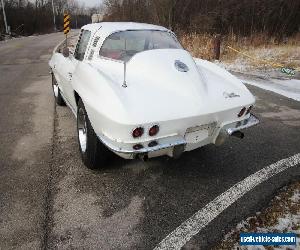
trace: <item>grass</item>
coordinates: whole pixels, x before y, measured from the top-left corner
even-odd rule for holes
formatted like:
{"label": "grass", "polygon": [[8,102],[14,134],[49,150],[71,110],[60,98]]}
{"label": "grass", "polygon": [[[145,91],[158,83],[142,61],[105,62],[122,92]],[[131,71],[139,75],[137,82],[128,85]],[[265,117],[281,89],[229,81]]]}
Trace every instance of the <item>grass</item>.
{"label": "grass", "polygon": [[[291,37],[284,39],[280,42],[275,38],[269,37],[265,34],[257,34],[247,37],[240,37],[234,34],[222,37],[221,50],[221,56],[220,61],[228,63],[243,63],[251,67],[259,68],[264,67],[273,67],[261,61],[265,60],[285,65],[289,67],[296,68],[300,67],[300,33],[299,33]],[[209,60],[213,60],[213,45],[214,37],[209,34],[199,34],[193,33],[187,34],[181,33],[179,36],[180,41],[187,50],[191,52],[193,56]],[[257,59],[258,60],[253,60],[242,55],[226,47],[230,46]]]}

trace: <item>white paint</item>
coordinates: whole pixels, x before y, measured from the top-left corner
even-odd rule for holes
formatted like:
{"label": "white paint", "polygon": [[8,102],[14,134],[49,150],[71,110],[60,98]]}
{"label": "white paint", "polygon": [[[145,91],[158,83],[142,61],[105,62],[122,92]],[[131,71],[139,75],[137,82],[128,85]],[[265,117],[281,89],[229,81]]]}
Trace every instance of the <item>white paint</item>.
{"label": "white paint", "polygon": [[300,153],[285,159],[279,161],[264,168],[249,176],[243,180],[239,182],[223,193],[217,197],[203,208],[197,212],[191,217],[184,222],[172,232],[163,240],[159,243],[155,250],[166,249],[181,249],[192,237],[198,233],[220,214],[227,208],[248,192],[258,185],[269,179],[273,176],[299,164],[300,162]]}
{"label": "white paint", "polygon": [[[146,24],[127,22],[105,22],[85,25],[82,29],[91,31],[84,58],[81,62],[72,55],[66,58],[60,53],[54,53],[49,63],[63,97],[72,110],[77,109],[74,91],[81,97],[93,128],[98,137],[113,151],[118,151],[120,157],[129,158],[134,158],[132,145],[140,143],[144,146],[143,152],[154,151],[147,145],[154,140],[158,141],[158,146],[155,150],[160,152],[154,156],[165,155],[172,151],[172,145],[185,143],[184,139],[187,129],[199,125],[215,123],[217,127],[212,135],[203,137],[201,141],[187,143],[185,150],[188,151],[215,142],[221,128],[232,124],[235,128],[236,122],[249,118],[249,114],[238,119],[237,115],[243,107],[247,108],[255,103],[255,99],[251,93],[241,81],[225,70],[210,62],[192,57],[188,52],[180,48],[174,49],[152,49],[141,51],[133,56],[126,63],[126,88],[122,87],[124,80],[124,61],[99,56],[99,52],[104,40],[112,33],[119,31],[133,30],[157,30],[172,33],[164,27]],[[132,138],[132,131],[138,126],[143,126],[145,133],[139,138]],[[159,124],[160,130],[156,136],[150,137],[147,131],[155,124]],[[188,72],[180,72],[174,65],[178,59],[188,67]],[[163,141],[168,137],[170,151],[164,150]],[[227,93],[236,95],[236,98],[225,98]],[[94,44],[96,37],[101,38]]]}

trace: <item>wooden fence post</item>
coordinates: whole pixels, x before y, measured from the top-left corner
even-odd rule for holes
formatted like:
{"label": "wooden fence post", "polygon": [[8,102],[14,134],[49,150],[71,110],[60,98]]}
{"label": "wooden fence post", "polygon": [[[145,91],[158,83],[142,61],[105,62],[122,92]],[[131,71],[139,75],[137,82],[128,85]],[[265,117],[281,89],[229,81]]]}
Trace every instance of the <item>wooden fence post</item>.
{"label": "wooden fence post", "polygon": [[213,43],[213,59],[218,60],[220,59],[220,55],[221,39],[221,35],[218,34],[214,36]]}

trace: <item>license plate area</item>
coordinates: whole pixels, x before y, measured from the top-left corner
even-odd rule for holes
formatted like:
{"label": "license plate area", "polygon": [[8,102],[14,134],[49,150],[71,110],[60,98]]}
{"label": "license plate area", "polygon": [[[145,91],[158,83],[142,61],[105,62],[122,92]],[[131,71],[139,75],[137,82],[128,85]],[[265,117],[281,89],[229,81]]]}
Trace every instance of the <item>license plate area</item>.
{"label": "license plate area", "polygon": [[204,140],[213,134],[213,132],[216,126],[216,122],[208,124],[192,127],[187,129],[185,135],[185,139],[187,143],[196,143],[200,142]]}

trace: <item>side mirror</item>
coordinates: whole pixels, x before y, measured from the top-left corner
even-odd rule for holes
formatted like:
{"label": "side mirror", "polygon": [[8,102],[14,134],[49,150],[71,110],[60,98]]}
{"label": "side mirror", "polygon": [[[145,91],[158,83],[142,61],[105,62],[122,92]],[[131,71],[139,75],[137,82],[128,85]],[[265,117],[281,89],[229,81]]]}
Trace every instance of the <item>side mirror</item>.
{"label": "side mirror", "polygon": [[64,47],[63,50],[62,55],[63,53],[63,56],[67,58],[68,56],[69,58],[70,52],[68,47]]}

